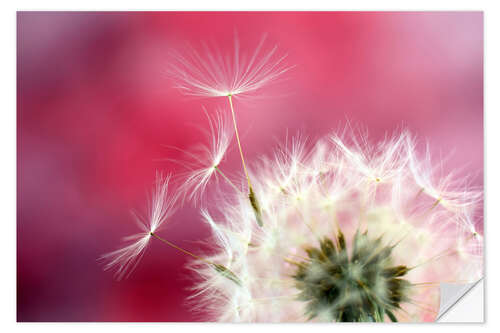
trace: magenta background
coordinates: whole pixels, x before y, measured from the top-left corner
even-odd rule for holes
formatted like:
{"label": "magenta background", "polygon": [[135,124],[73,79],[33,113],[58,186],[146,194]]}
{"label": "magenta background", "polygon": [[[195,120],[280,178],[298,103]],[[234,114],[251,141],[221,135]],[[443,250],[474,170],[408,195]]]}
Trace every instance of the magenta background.
{"label": "magenta background", "polygon": [[[129,212],[131,208],[143,208],[157,169],[174,172],[183,171],[180,167],[159,159],[183,157],[161,145],[188,148],[203,138],[191,124],[207,125],[201,106],[225,105],[225,100],[187,99],[172,88],[173,83],[164,74],[169,48],[181,49],[186,41],[195,44],[212,39],[223,51],[232,48],[233,30],[238,31],[243,50],[250,52],[263,33],[268,33],[269,44],[277,43],[282,51],[289,54],[288,62],[296,67],[277,91],[284,90],[287,96],[236,105],[247,158],[250,162],[262,153],[270,153],[277,139],[300,131],[308,135],[321,135],[344,124],[346,119],[368,129],[374,141],[404,125],[430,144],[436,157],[456,150],[446,167],[463,169],[464,174],[474,174],[473,184],[482,186],[483,165],[483,13],[175,13],[18,13],[18,133],[17,308],[19,321],[197,321],[184,303],[190,284],[190,272],[183,268],[188,258],[154,241],[137,269],[128,280],[117,282],[95,262],[97,257],[120,246],[120,238],[137,231]],[[194,208],[186,207],[174,216],[174,222],[162,235],[196,252],[196,241],[208,235]],[[234,150],[226,161],[226,170],[240,171],[238,156]]]}

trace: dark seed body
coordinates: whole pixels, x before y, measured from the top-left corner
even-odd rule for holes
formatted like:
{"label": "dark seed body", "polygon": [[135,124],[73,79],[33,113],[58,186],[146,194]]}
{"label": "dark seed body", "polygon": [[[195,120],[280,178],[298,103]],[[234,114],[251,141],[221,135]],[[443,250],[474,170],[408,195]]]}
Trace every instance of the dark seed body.
{"label": "dark seed body", "polygon": [[326,312],[334,321],[349,322],[369,321],[378,322],[384,321],[385,315],[392,321],[397,321],[393,312],[399,309],[401,303],[408,300],[408,290],[411,284],[402,278],[409,270],[405,265],[392,266],[391,254],[393,247],[383,246],[381,238],[371,239],[365,233],[361,234],[357,232],[354,237],[352,245],[351,255],[349,256],[344,235],[339,229],[335,243],[327,238],[321,239],[319,248],[311,247],[307,248],[306,252],[310,260],[298,263],[295,275],[296,286],[300,291],[299,299],[307,302],[306,311],[311,319]]}
{"label": "dark seed body", "polygon": [[242,285],[241,280],[230,270],[223,265],[214,263],[213,262],[212,266],[216,271],[222,275],[235,283],[240,286]]}
{"label": "dark seed body", "polygon": [[259,203],[255,194],[252,187],[250,187],[249,190],[249,198],[252,208],[254,211],[258,225],[261,227],[263,226],[262,215]]}

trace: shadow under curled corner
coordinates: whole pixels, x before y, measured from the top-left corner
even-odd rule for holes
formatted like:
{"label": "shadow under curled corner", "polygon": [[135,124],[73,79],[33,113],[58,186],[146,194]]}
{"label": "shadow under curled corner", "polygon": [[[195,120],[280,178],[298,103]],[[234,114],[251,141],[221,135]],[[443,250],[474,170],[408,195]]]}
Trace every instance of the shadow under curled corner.
{"label": "shadow under curled corner", "polygon": [[476,282],[465,284],[454,284],[442,283],[440,286],[441,293],[440,306],[440,310],[436,322],[443,322],[454,323],[461,322],[480,323],[484,322],[484,279],[482,278]]}

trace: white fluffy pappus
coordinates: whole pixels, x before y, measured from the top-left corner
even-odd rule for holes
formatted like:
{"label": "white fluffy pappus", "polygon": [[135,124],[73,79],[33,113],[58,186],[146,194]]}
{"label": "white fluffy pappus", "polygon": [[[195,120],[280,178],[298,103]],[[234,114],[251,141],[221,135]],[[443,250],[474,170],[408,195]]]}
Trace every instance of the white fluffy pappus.
{"label": "white fluffy pappus", "polygon": [[171,175],[164,176],[160,173],[156,174],[155,186],[150,201],[147,215],[144,217],[135,212],[133,214],[135,221],[141,230],[141,232],[124,238],[123,240],[128,242],[133,241],[132,243],[112,252],[103,255],[99,259],[106,262],[104,269],[106,270],[115,269],[115,277],[120,280],[129,276],[138,264],[154,233],[158,231],[161,227],[173,213],[175,209],[176,196],[171,194],[168,189]]}
{"label": "white fluffy pappus", "polygon": [[421,161],[414,140],[406,131],[371,146],[366,138],[347,132],[341,136],[333,135],[308,145],[305,140],[293,140],[290,148],[280,147],[273,158],[263,158],[250,172],[255,195],[260,201],[263,226],[259,227],[247,197],[238,192],[217,199],[217,219],[204,210],[202,214],[215,235],[207,243],[217,252],[205,257],[208,261],[222,264],[238,277],[238,283],[223,276],[199,260],[190,265],[198,277],[192,301],[208,320],[240,322],[363,321],[434,321],[439,311],[439,283],[461,283],[475,281],[482,276],[482,236],[474,227],[483,192],[478,189],[472,189],[448,176],[438,178],[427,154]]}
{"label": "white fluffy pappus", "polygon": [[176,81],[176,88],[186,95],[202,97],[235,96],[242,96],[259,91],[263,87],[280,79],[285,72],[289,71],[292,67],[285,64],[287,54],[279,54],[277,46],[266,46],[266,35],[264,35],[251,54],[241,53],[239,39],[235,36],[233,49],[231,53],[222,53],[219,49],[203,44],[202,53],[193,47],[189,47],[188,52],[178,53],[172,50],[170,66],[166,72]]}
{"label": "white fluffy pappus", "polygon": [[223,159],[228,149],[234,134],[233,125],[228,115],[220,110],[216,110],[212,117],[204,110],[208,120],[210,131],[206,133],[210,144],[199,144],[191,150],[180,150],[186,154],[188,159],[181,162],[174,161],[189,169],[188,173],[179,175],[183,182],[179,189],[185,199],[193,200],[195,203],[200,201],[210,180],[214,177],[221,176],[225,179],[226,175],[220,170],[219,166]]}

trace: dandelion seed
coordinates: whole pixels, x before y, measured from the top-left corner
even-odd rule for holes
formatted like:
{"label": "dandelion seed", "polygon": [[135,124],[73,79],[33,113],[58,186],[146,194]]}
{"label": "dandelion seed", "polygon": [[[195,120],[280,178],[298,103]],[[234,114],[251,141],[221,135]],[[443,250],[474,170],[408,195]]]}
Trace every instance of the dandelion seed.
{"label": "dandelion seed", "polygon": [[231,141],[233,133],[232,126],[229,119],[218,109],[213,117],[207,114],[209,122],[210,133],[207,134],[210,141],[209,145],[202,145],[197,147],[194,151],[185,153],[193,160],[184,163],[191,169],[181,188],[181,192],[191,200],[199,201],[213,175],[220,174],[232,187],[236,187],[226,176],[221,170],[219,166],[225,155]]}
{"label": "dandelion seed", "polygon": [[[183,253],[207,265],[215,272],[224,278],[238,285],[242,284],[237,275],[225,266],[199,256],[178,246],[171,242],[159,236],[157,233],[163,223],[170,217],[173,212],[173,206],[175,202],[175,197],[168,197],[168,187],[170,176],[164,178],[161,174],[157,174],[156,184],[151,203],[148,220],[144,220],[135,213],[136,221],[143,232],[124,238],[125,241],[135,240],[135,242],[122,248],[104,255],[99,259],[110,261],[103,267],[107,270],[116,267],[115,277],[119,280],[130,275],[141,259],[143,254],[151,239],[154,238]],[[207,218],[209,213],[206,213]]]}
{"label": "dandelion seed", "polygon": [[115,277],[119,280],[130,275],[139,262],[150,241],[153,234],[159,230],[163,223],[165,223],[174,211],[174,205],[176,200],[175,196],[171,196],[168,191],[170,176],[163,177],[161,173],[157,173],[156,178],[155,188],[153,192],[147,218],[143,218],[136,213],[133,214],[136,222],[142,231],[140,233],[124,238],[124,241],[133,241],[133,243],[122,248],[104,255],[99,259],[108,261],[104,267],[105,271],[116,267]]}
{"label": "dandelion seed", "polygon": [[464,177],[458,178],[452,173],[440,176],[440,171],[442,165],[433,166],[431,160],[429,147],[427,146],[425,157],[420,159],[416,157],[412,148],[415,144],[410,138],[406,138],[406,143],[409,153],[409,166],[415,181],[420,188],[420,192],[435,199],[435,204],[441,205],[451,210],[457,210],[465,208],[469,205],[473,205],[478,203],[482,197],[481,191],[470,189],[466,191],[454,191],[453,188],[466,188],[468,179]]}
{"label": "dandelion seed", "polygon": [[172,61],[168,72],[176,81],[176,88],[185,94],[199,97],[242,96],[257,92],[267,85],[276,81],[293,67],[285,65],[287,54],[279,55],[277,46],[269,47],[265,43],[266,37],[265,34],[251,55],[241,52],[238,37],[235,36],[234,48],[232,52],[224,53],[217,49],[203,45],[203,56],[192,46],[189,51],[182,54],[172,52]]}

